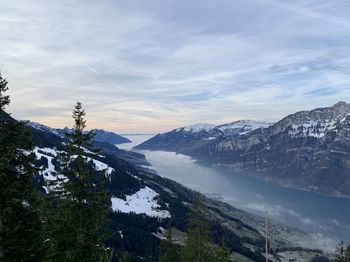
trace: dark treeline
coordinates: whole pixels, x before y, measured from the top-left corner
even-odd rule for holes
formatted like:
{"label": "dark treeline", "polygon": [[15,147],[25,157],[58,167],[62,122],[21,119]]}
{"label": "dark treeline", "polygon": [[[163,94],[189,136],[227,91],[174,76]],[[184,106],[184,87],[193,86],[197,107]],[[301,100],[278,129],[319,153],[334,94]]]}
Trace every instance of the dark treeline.
{"label": "dark treeline", "polygon": [[32,164],[35,158],[34,154],[30,153],[33,147],[29,133],[24,126],[24,123],[17,122],[4,112],[5,108],[10,104],[10,98],[7,94],[8,89],[7,85],[7,81],[0,76],[0,261],[41,261],[44,248],[43,250],[42,228],[40,206],[40,197],[33,185],[33,169]]}

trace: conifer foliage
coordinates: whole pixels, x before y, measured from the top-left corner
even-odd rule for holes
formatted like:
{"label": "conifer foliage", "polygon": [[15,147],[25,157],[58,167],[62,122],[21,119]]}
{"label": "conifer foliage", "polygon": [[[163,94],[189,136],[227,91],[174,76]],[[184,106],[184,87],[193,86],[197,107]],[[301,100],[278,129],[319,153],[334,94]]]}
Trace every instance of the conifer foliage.
{"label": "conifer foliage", "polygon": [[347,248],[344,243],[345,242],[340,242],[340,243],[337,248],[336,253],[336,255],[334,259],[334,262],[350,262],[350,244]]}
{"label": "conifer foliage", "polygon": [[210,229],[205,213],[205,208],[203,204],[202,197],[200,194],[198,194],[192,205],[188,221],[187,239],[186,244],[183,250],[182,261],[187,262],[219,262],[230,261],[230,252],[224,247],[218,247],[214,245],[211,241],[210,234]]}
{"label": "conifer foliage", "polygon": [[107,213],[110,209],[110,200],[104,188],[106,181],[105,172],[101,171],[99,172],[93,169],[90,159],[84,156],[84,147],[89,145],[93,134],[89,132],[83,132],[86,126],[85,113],[81,103],[78,102],[73,111],[74,126],[72,133],[67,134],[69,141],[66,146],[65,152],[61,153],[61,171],[55,185],[50,186],[47,228],[48,228],[48,248],[47,261],[105,261],[109,258],[103,242],[103,229]]}
{"label": "conifer foliage", "polygon": [[41,248],[42,242],[40,238],[41,230],[41,223],[38,205],[38,196],[35,189],[33,181],[33,171],[32,164],[35,158],[32,152],[33,147],[30,135],[23,122],[19,122],[10,117],[4,110],[10,103],[10,97],[6,95],[8,82],[0,74],[0,261],[40,261]]}
{"label": "conifer foliage", "polygon": [[161,254],[159,260],[161,262],[178,262],[180,259],[180,250],[179,246],[175,245],[173,242],[173,238],[172,231],[173,231],[171,227],[169,227],[169,228],[166,232],[165,238],[161,243]]}

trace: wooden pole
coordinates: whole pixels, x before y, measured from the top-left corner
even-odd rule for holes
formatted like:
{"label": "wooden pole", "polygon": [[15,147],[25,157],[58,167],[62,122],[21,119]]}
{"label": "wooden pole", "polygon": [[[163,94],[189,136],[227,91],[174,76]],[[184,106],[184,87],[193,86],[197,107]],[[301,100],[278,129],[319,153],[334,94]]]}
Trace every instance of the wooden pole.
{"label": "wooden pole", "polygon": [[265,210],[265,254],[266,262],[268,262],[268,210]]}

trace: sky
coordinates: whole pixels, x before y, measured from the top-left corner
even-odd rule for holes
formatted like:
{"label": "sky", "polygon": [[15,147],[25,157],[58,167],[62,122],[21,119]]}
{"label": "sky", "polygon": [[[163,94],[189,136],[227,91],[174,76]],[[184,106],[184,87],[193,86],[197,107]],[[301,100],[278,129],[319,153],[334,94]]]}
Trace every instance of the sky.
{"label": "sky", "polygon": [[339,101],[350,101],[350,1],[324,0],[146,0],[0,0],[0,71],[9,82],[12,103],[8,109],[16,118],[35,121],[54,127],[72,126],[71,112],[76,101],[81,101],[86,108],[88,128],[101,128],[122,133],[157,133],[196,123],[220,124],[242,119],[276,121],[288,114],[302,110],[330,106]]}

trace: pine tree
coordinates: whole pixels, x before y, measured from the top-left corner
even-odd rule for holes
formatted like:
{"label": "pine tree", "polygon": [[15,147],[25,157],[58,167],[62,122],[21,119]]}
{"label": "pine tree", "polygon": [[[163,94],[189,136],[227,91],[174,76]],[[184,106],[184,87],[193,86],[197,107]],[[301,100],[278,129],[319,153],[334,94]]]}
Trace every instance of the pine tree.
{"label": "pine tree", "polygon": [[161,245],[161,255],[159,259],[160,262],[178,262],[180,256],[179,247],[174,244],[173,243],[172,229],[170,227],[166,232],[166,239],[162,240]]}
{"label": "pine tree", "polygon": [[90,144],[92,136],[91,132],[83,132],[86,126],[85,113],[80,102],[78,102],[73,111],[74,126],[72,133],[68,134],[69,142],[66,147],[66,152],[61,153],[62,172],[55,185],[51,186],[49,197],[50,204],[48,216],[47,227],[49,232],[48,239],[48,252],[46,260],[51,261],[106,261],[108,256],[103,241],[103,227],[111,204],[105,189],[106,178],[104,172],[98,172],[89,166],[88,159],[83,155],[85,146]]}
{"label": "pine tree", "polygon": [[349,244],[347,248],[346,248],[344,257],[346,262],[350,262],[350,246]]}
{"label": "pine tree", "polygon": [[221,246],[217,246],[211,241],[209,224],[208,224],[205,213],[205,209],[201,195],[198,193],[192,205],[189,216],[187,235],[187,239],[186,244],[183,250],[182,257],[182,261],[187,262],[226,262],[231,261],[230,256],[230,252],[228,248],[224,246],[223,242]]}
{"label": "pine tree", "polygon": [[216,248],[215,251],[215,261],[218,262],[227,262],[232,261],[230,257],[231,257],[231,254],[229,249],[222,243],[222,245]]}
{"label": "pine tree", "polygon": [[210,236],[209,225],[205,216],[204,208],[200,193],[198,194],[191,208],[188,224],[187,237],[186,243],[183,252],[182,257],[182,261],[187,262],[207,262],[216,261],[215,258],[216,254],[213,246],[210,242]]}
{"label": "pine tree", "polygon": [[350,262],[350,246],[346,247],[343,241],[341,241],[338,246],[336,252],[335,259],[334,257],[334,262]]}
{"label": "pine tree", "polygon": [[24,122],[18,122],[8,115],[4,110],[10,103],[10,97],[4,94],[8,91],[7,82],[0,74],[0,261],[36,261],[40,260],[42,242],[40,237],[41,231],[40,209],[38,208],[39,196],[35,189],[33,181],[33,171],[32,164],[35,158],[32,152],[33,148],[29,131],[26,128]]}

